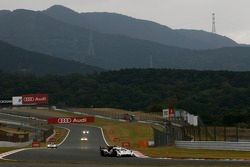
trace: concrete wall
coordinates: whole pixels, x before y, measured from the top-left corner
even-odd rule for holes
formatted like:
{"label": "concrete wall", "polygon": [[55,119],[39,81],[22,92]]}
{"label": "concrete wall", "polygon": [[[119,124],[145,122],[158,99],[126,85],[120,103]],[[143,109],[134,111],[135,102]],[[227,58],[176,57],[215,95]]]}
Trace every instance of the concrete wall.
{"label": "concrete wall", "polygon": [[180,148],[195,149],[202,149],[219,150],[233,150],[246,151],[250,151],[250,142],[233,142],[215,141],[175,141],[176,147]]}
{"label": "concrete wall", "polygon": [[20,143],[8,142],[4,141],[0,141],[0,147],[24,147],[32,144],[32,141],[24,142]]}

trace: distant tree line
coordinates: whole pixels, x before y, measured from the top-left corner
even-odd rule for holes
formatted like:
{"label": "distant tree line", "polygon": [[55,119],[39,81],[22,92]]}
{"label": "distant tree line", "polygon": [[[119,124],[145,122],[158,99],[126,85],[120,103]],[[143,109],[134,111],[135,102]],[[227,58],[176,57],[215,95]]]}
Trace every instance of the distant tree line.
{"label": "distant tree line", "polygon": [[250,126],[250,72],[202,71],[182,70],[152,69],[131,69],[125,70],[105,72],[89,75],[72,74],[63,76],[57,75],[53,75],[39,76],[23,74],[12,74],[0,72],[0,97],[5,99],[16,95],[20,95],[30,93],[48,93],[50,98],[49,101],[51,105],[55,105],[63,107],[109,107],[126,109],[131,111],[140,110],[147,112],[161,112],[162,109],[171,106],[178,108],[184,109],[194,114],[198,114],[206,125],[234,125],[238,124],[246,126]]}

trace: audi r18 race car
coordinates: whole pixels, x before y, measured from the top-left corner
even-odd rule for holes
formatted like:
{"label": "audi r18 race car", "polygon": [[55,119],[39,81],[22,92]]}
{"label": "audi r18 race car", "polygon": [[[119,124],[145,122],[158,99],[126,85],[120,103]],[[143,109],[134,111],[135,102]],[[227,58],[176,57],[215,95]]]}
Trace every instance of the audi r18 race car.
{"label": "audi r18 race car", "polygon": [[134,157],[135,155],[133,151],[122,147],[114,146],[107,146],[105,147],[100,147],[100,152],[101,156],[116,157],[126,157],[124,156],[129,157],[127,156],[131,157]]}

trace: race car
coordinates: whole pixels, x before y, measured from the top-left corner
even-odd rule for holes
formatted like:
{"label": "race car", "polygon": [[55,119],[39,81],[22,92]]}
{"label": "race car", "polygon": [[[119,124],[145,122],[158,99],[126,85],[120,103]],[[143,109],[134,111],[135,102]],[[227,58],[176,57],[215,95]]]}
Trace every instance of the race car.
{"label": "race car", "polygon": [[89,134],[89,131],[87,130],[83,130],[83,134]]}
{"label": "race car", "polygon": [[55,148],[56,150],[57,146],[57,145],[53,143],[49,143],[47,146],[47,148]]}
{"label": "race car", "polygon": [[124,156],[129,157],[127,156],[132,157],[134,157],[135,156],[133,151],[122,147],[114,146],[107,146],[105,147],[100,147],[100,152],[101,156],[116,157],[126,157]]}
{"label": "race car", "polygon": [[88,141],[88,138],[84,137],[83,138],[82,136],[81,141]]}

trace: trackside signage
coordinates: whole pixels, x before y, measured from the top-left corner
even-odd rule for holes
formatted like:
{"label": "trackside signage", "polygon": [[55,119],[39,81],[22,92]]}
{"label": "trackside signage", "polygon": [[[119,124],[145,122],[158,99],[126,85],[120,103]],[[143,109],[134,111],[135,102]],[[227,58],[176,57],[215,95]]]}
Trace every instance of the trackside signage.
{"label": "trackside signage", "polygon": [[11,104],[12,102],[12,100],[0,100],[0,104]]}
{"label": "trackside signage", "polygon": [[16,97],[12,97],[12,105],[16,106],[24,104],[22,102],[22,96],[14,96]]}
{"label": "trackside signage", "polygon": [[36,141],[32,142],[32,147],[40,147],[40,142]]}
{"label": "trackside signage", "polygon": [[25,105],[31,105],[44,104],[48,104],[48,94],[30,94],[26,95],[22,95],[22,104]]}
{"label": "trackside signage", "polygon": [[95,117],[91,116],[87,116],[85,117],[69,117],[53,118],[49,118],[48,120],[48,124],[78,124],[91,123],[95,122]]}

